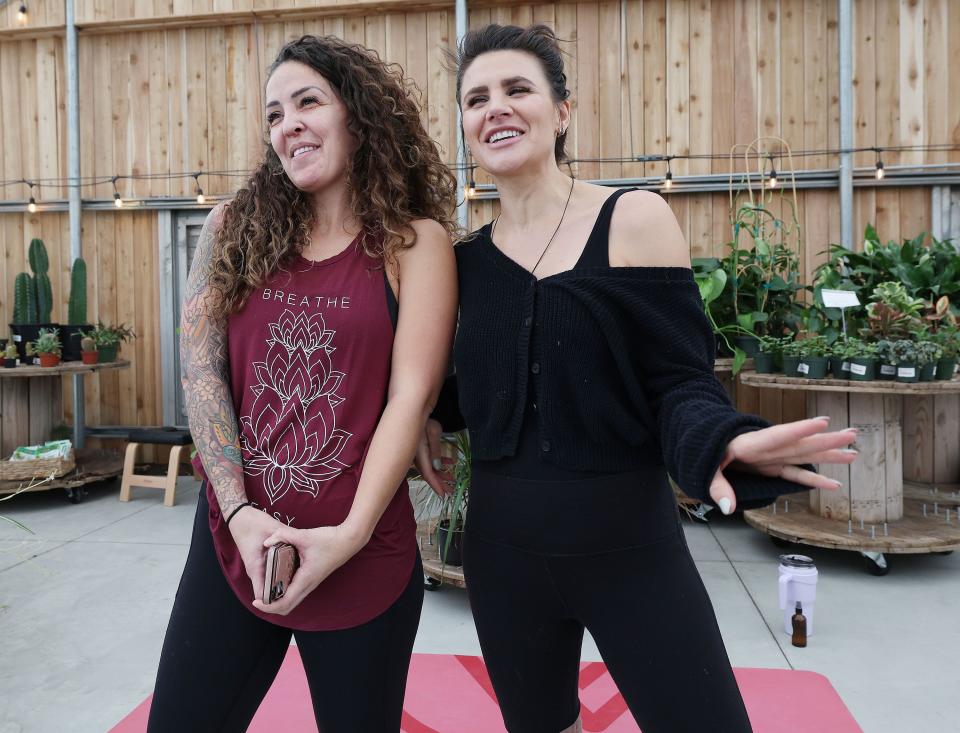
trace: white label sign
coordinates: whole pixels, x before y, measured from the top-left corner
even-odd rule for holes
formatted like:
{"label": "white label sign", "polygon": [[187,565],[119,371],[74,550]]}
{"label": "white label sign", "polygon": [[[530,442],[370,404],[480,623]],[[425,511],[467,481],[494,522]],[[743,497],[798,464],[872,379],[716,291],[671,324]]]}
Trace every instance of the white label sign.
{"label": "white label sign", "polygon": [[896,375],[897,371],[893,365],[886,364],[882,364],[880,368],[881,375]]}
{"label": "white label sign", "polygon": [[844,361],[843,363],[842,361],[841,371],[851,371],[851,366],[850,362]]}
{"label": "white label sign", "polygon": [[805,374],[809,373],[809,365],[802,362],[798,364],[797,371],[799,373]]}
{"label": "white label sign", "polygon": [[897,367],[897,376],[903,378],[913,378],[916,374],[916,369],[912,367]]}
{"label": "white label sign", "polygon": [[855,292],[842,290],[822,289],[821,296],[825,307],[845,308],[859,306],[860,302]]}
{"label": "white label sign", "polygon": [[865,365],[857,364],[849,364],[849,371],[854,374],[859,376],[863,376],[867,373],[867,368]]}

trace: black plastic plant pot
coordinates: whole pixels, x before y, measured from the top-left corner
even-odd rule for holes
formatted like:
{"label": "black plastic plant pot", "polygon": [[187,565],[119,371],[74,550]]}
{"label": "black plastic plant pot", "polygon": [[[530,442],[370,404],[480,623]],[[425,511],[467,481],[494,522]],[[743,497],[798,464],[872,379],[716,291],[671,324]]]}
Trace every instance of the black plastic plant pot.
{"label": "black plastic plant pot", "polygon": [[936,379],[941,380],[948,380],[952,379],[957,367],[957,358],[942,358],[937,362]]}
{"label": "black plastic plant pot", "polygon": [[897,364],[897,372],[896,381],[906,383],[914,383],[919,381],[919,367],[914,363]]}
{"label": "black plastic plant pot", "polygon": [[760,352],[753,357],[754,361],[755,371],[760,374],[770,374],[775,372],[774,361],[774,355],[771,353]]}
{"label": "black plastic plant pot", "polygon": [[848,374],[850,381],[872,381],[876,378],[877,360],[872,358],[856,357],[850,360]]}
{"label": "black plastic plant pot", "polygon": [[760,352],[759,341],[756,336],[736,336],[732,338],[734,345],[744,351],[748,357],[754,357]]}
{"label": "black plastic plant pot", "polygon": [[[451,533],[449,529],[449,520],[443,520],[437,525],[435,542],[436,540],[440,560],[447,565],[454,566],[462,566],[462,556],[463,534],[463,530],[455,530]],[[452,534],[449,543],[449,548],[447,545],[448,537]]]}
{"label": "black plastic plant pot", "polygon": [[850,378],[849,371],[849,363],[845,360],[839,357],[831,357],[829,361],[830,363],[830,370],[834,378],[839,379],[846,379]]}
{"label": "black plastic plant pot", "polygon": [[89,324],[83,325],[61,325],[59,328],[62,353],[62,361],[81,361],[81,341],[83,337],[83,333],[92,330],[93,326]]}
{"label": "black plastic plant pot", "polygon": [[803,358],[797,368],[797,376],[812,379],[822,379],[827,375],[828,361],[827,357],[815,357],[811,356]]}
{"label": "black plastic plant pot", "polygon": [[930,382],[934,380],[936,374],[937,366],[937,362],[931,362],[921,366],[919,369],[919,382]]}
{"label": "black plastic plant pot", "polygon": [[27,343],[34,342],[39,336],[41,329],[59,331],[59,324],[48,323],[46,324],[10,324],[9,327],[18,352],[18,357],[22,363],[27,363],[27,360],[25,348]]}
{"label": "black plastic plant pot", "polygon": [[15,358],[4,358],[4,368],[16,368],[18,364],[18,360]]}
{"label": "black plastic plant pot", "polygon": [[894,381],[897,377],[897,368],[895,365],[887,363],[879,363],[877,369],[877,379],[884,381]]}
{"label": "black plastic plant pot", "polygon": [[797,373],[797,369],[801,359],[797,356],[784,355],[782,358],[783,360],[783,371],[786,376],[791,377],[804,376]]}

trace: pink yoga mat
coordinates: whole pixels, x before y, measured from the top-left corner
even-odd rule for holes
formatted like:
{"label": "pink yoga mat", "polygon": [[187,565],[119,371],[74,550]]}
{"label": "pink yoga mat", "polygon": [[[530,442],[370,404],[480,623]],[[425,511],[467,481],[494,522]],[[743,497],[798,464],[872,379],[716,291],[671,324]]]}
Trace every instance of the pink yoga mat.
{"label": "pink yoga mat", "polygon": [[[504,728],[482,660],[476,656],[414,654],[410,670],[401,733],[504,733]],[[771,669],[738,668],[735,673],[756,733],[863,733],[826,677],[813,672]],[[317,733],[307,685],[297,648],[291,646],[278,676],[249,728],[249,733],[273,733],[279,731]],[[584,730],[588,733],[637,733],[637,728],[603,663],[587,662],[580,666],[580,693]],[[142,733],[145,729],[151,701],[147,698],[109,733]],[[691,691],[689,703],[696,705],[696,691]]]}

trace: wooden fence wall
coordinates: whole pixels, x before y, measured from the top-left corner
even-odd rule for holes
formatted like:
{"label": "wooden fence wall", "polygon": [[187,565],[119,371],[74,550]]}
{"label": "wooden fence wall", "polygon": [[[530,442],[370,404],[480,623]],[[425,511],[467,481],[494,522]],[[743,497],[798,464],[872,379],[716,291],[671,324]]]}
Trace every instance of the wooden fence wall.
{"label": "wooden fence wall", "polygon": [[[79,37],[82,175],[92,176],[250,170],[262,147],[264,70],[282,43],[304,33],[333,34],[374,48],[387,60],[400,63],[422,90],[423,122],[450,162],[454,160],[456,125],[453,81],[442,56],[455,38],[453,3],[395,0],[75,0]],[[470,24],[546,22],[564,39],[575,110],[568,140],[571,157],[584,159],[659,154],[725,153],[762,135],[783,137],[795,151],[839,146],[836,0],[606,0],[548,3],[470,2]],[[960,144],[960,3],[953,0],[854,0],[856,146],[947,143]],[[83,245],[89,267],[90,318],[132,323],[140,337],[128,351],[135,367],[127,372],[87,378],[87,413],[91,422],[157,423],[160,419],[159,273],[155,211],[85,211]],[[30,0],[30,24],[18,27],[15,2],[0,10],[0,180],[59,178],[67,173],[66,94],[62,0]],[[70,266],[66,213],[10,213],[1,215],[0,323],[9,320],[13,275],[24,268],[26,246],[32,236],[43,236],[51,252],[57,308],[65,318]],[[885,239],[912,236],[930,227],[930,189],[885,187],[855,191],[856,231],[873,222]],[[722,254],[729,235],[727,194],[685,194],[679,189],[668,196],[695,255]],[[804,270],[811,272],[827,243],[839,239],[839,202],[834,191],[800,191]],[[664,174],[664,163],[580,162],[572,168],[579,178],[613,178]],[[195,181],[185,178],[117,182],[125,198],[192,194]],[[746,391],[743,405],[786,420],[804,410],[776,393],[761,397]],[[884,153],[885,164],[959,161],[960,151]],[[674,160],[673,175],[728,172],[731,164],[726,160]],[[205,175],[199,180],[207,193],[229,194],[243,178]],[[821,155],[796,159],[795,169],[835,167],[837,158]],[[472,223],[487,221],[495,211],[491,202],[473,202]],[[0,200],[26,199],[30,191],[20,183],[0,189]],[[111,184],[84,185],[84,198],[110,199]],[[63,185],[43,185],[38,199],[65,198]],[[857,155],[857,165],[873,165],[870,153]]]}

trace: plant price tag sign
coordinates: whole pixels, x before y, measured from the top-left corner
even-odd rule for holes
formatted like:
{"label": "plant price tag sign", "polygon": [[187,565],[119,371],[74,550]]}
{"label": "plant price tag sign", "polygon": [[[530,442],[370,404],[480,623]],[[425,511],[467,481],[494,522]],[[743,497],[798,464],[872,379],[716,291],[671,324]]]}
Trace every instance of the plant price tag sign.
{"label": "plant price tag sign", "polygon": [[842,329],[845,337],[846,333],[845,317],[843,312],[845,308],[856,307],[861,305],[856,293],[851,291],[830,289],[822,289],[820,294],[825,307],[832,308],[837,308],[841,310]]}

